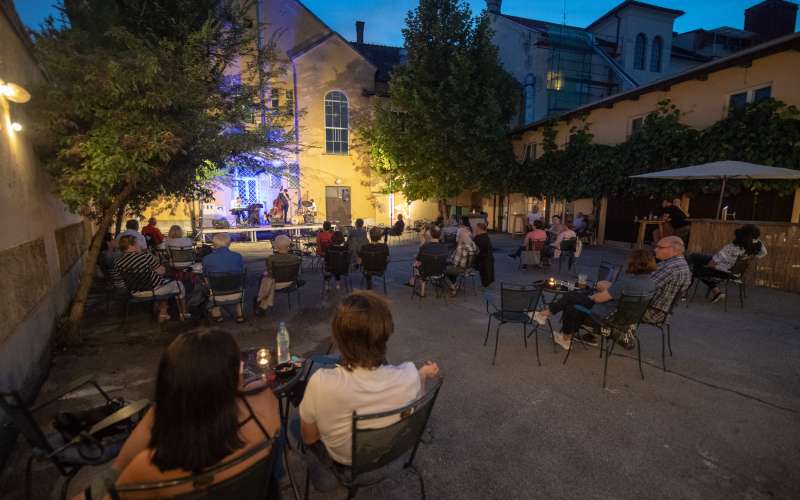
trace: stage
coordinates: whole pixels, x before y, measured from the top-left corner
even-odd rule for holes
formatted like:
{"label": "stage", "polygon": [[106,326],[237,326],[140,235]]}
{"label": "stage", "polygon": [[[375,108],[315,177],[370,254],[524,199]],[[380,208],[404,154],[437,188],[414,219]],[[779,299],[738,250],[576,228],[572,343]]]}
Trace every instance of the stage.
{"label": "stage", "polygon": [[200,231],[200,240],[206,243],[210,243],[210,239],[214,234],[221,233],[236,234],[249,233],[249,241],[254,243],[259,241],[257,233],[262,232],[284,232],[291,236],[300,236],[301,230],[318,230],[322,228],[322,224],[311,224],[288,225],[278,226],[267,225],[249,226],[242,226],[227,228],[202,228]]}

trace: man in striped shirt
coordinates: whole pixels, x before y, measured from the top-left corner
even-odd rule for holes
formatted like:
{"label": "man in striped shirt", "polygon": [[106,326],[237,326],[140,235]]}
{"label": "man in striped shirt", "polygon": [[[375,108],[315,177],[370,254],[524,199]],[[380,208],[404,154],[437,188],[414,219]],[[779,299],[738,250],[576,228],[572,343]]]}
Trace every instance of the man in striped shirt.
{"label": "man in striped shirt", "polygon": [[120,238],[119,245],[122,255],[114,262],[114,268],[122,277],[128,289],[134,296],[144,298],[155,296],[159,306],[159,321],[162,322],[170,319],[167,309],[167,299],[175,295],[181,321],[191,318],[186,309],[184,288],[180,282],[169,280],[163,277],[165,270],[156,257],[146,251],[139,251],[135,236],[127,235]]}

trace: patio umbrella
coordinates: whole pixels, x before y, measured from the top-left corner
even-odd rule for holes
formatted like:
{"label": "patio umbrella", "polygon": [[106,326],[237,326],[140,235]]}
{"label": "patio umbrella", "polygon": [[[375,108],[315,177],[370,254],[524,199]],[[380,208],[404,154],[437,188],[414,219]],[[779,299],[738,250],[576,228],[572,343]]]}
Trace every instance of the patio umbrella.
{"label": "patio umbrella", "polygon": [[677,180],[688,180],[717,179],[722,181],[721,189],[716,216],[720,217],[727,179],[791,180],[800,180],[800,171],[789,169],[755,164],[745,162],[725,160],[686,167],[630,176],[631,178]]}

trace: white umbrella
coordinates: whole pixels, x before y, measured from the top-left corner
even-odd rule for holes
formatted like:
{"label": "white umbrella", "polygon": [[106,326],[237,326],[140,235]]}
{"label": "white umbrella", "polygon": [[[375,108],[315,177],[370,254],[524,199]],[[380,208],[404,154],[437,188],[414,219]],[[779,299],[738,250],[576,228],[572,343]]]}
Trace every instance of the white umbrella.
{"label": "white umbrella", "polygon": [[800,171],[789,169],[755,164],[744,162],[726,160],[686,167],[630,176],[631,178],[677,180],[690,180],[717,179],[722,181],[722,185],[718,205],[717,216],[720,216],[727,179],[791,180],[800,180]]}

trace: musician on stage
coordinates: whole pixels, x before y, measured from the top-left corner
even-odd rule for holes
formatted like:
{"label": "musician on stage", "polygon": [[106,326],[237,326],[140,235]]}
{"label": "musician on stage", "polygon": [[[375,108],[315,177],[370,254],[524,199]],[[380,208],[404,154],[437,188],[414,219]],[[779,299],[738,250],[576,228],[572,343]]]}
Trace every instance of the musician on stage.
{"label": "musician on stage", "polygon": [[288,213],[291,202],[291,198],[289,194],[288,189],[285,189],[281,192],[279,192],[279,199],[281,200],[284,221],[285,225],[289,223]]}
{"label": "musician on stage", "polygon": [[242,200],[240,196],[236,196],[232,202],[231,208],[231,212],[235,215],[237,224],[241,224],[242,220],[242,211],[243,207],[242,204]]}

